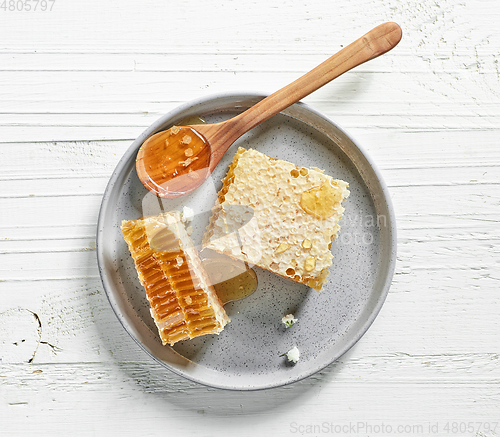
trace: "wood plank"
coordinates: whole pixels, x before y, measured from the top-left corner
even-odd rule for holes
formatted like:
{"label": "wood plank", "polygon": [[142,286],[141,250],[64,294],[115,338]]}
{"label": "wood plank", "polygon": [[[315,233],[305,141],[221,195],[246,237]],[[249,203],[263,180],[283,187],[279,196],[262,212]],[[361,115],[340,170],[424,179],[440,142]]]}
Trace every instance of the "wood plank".
{"label": "wood plank", "polygon": [[[17,431],[35,432],[40,423],[50,424],[54,432],[59,433],[70,425],[73,432],[100,434],[118,432],[125,435],[154,433],[159,425],[187,434],[195,427],[203,427],[206,431],[205,435],[215,435],[215,428],[240,429],[239,435],[269,434],[284,435],[318,429],[328,430],[340,426],[348,431],[362,434],[367,426],[407,427],[408,433],[427,434],[430,426],[438,426],[442,435],[447,424],[450,428],[453,422],[479,422],[473,426],[499,426],[496,418],[489,413],[500,400],[493,384],[497,379],[486,377],[476,380],[468,378],[467,361],[459,357],[450,357],[449,362],[453,362],[449,372],[431,357],[421,357],[406,359],[398,357],[370,357],[365,361],[333,366],[311,378],[288,387],[251,393],[242,393],[208,389],[202,386],[184,381],[157,366],[132,363],[88,363],[77,365],[7,366],[8,375],[2,395],[5,401],[3,409],[13,423],[18,423]],[[375,374],[371,381],[357,377],[368,369],[385,368],[386,377]],[[485,372],[489,373],[491,359],[487,356],[478,360],[478,366],[486,365]],[[457,364],[465,369],[463,375],[453,375]],[[330,399],[327,410],[322,404],[324,399]],[[391,370],[396,372],[395,378],[391,377]],[[20,385],[11,381],[22,381]]]}

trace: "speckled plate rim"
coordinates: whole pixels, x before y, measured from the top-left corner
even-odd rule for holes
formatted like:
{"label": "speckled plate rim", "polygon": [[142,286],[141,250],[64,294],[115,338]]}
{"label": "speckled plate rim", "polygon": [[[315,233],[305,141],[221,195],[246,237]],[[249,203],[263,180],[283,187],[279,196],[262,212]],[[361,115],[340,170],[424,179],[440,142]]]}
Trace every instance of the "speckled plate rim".
{"label": "speckled plate rim", "polygon": [[[290,384],[306,378],[322,370],[339,358],[355,345],[372,324],[382,308],[390,288],[395,269],[397,248],[397,232],[395,215],[388,189],[377,166],[352,136],[330,119],[318,111],[301,102],[282,112],[301,121],[300,116],[296,118],[295,112],[306,111],[316,119],[318,126],[313,123],[306,123],[313,127],[329,125],[349,140],[347,152],[336,134],[331,132],[327,135],[348,155],[354,153],[358,160],[364,161],[364,170],[355,166],[366,183],[370,192],[377,197],[377,201],[387,216],[386,237],[388,244],[383,255],[383,274],[378,276],[378,287],[380,291],[369,315],[365,320],[355,322],[354,334],[349,337],[335,355],[330,357],[319,365],[308,368],[308,370],[285,381],[262,385],[249,384],[238,384],[230,378],[217,382],[221,377],[220,372],[205,368],[200,372],[198,366],[168,347],[168,362],[160,358],[140,340],[145,336],[131,322],[126,309],[116,297],[113,284],[108,274],[110,267],[104,252],[106,235],[105,230],[109,216],[106,211],[113,207],[117,189],[123,185],[129,173],[126,169],[130,166],[130,159],[134,159],[138,149],[149,136],[179,121],[187,115],[197,115],[196,108],[214,102],[233,102],[233,110],[247,107],[250,100],[253,105],[268,94],[252,92],[229,92],[205,96],[185,103],[162,116],[143,132],[130,146],[119,161],[109,180],[103,195],[97,223],[96,248],[98,268],[105,293],[112,308],[123,327],[139,346],[153,359],[175,373],[189,380],[215,388],[246,391],[274,388]],[[373,173],[368,175],[363,172]]]}

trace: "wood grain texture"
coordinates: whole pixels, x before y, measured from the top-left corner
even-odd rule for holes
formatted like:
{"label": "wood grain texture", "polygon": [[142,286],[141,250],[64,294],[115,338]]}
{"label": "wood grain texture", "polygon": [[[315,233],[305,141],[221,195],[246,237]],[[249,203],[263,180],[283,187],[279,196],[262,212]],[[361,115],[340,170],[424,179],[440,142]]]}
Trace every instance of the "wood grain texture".
{"label": "wood grain texture", "polygon": [[[50,12],[0,11],[0,144],[3,162],[0,184],[0,436],[49,435],[158,435],[159,428],[171,435],[401,435],[500,436],[500,346],[499,244],[500,126],[499,8],[496,0],[357,0],[285,2],[274,0],[160,2],[156,0],[64,2],[57,0]],[[377,24],[393,20],[402,26],[404,38],[395,50],[348,73],[304,100],[327,115],[355,136],[377,164],[389,187],[398,222],[398,260],[391,290],[379,317],[358,344],[329,368],[297,384],[269,391],[241,393],[210,389],[185,380],[153,363],[125,332],[110,308],[98,276],[95,252],[95,230],[102,194],[116,163],[135,138],[161,115],[189,100],[217,92],[241,90],[272,92],[286,85]],[[473,422],[473,429],[452,427]]]}

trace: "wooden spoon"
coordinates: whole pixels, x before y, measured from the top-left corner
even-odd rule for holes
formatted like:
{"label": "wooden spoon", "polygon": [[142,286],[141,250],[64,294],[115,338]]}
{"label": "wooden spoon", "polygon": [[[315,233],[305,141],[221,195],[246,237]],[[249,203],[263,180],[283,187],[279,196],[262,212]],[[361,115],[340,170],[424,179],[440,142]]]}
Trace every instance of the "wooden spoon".
{"label": "wooden spoon", "polygon": [[189,193],[202,184],[217,165],[224,154],[235,141],[249,130],[290,106],[347,71],[390,50],[397,45],[403,35],[401,29],[397,23],[387,22],[376,27],[300,78],[264,99],[244,112],[226,121],[214,124],[174,127],[156,134],[147,139],[140,148],[136,160],[136,165],[138,177],[146,188],[161,197],[174,198]]}

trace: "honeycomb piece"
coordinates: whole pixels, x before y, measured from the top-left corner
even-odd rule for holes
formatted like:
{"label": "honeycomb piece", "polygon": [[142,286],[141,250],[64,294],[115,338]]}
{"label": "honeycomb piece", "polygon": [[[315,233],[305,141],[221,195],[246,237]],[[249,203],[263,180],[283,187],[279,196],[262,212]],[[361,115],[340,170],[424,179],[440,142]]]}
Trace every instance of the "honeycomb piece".
{"label": "honeycomb piece", "polygon": [[[349,196],[348,184],[341,180],[336,180],[315,168],[307,169],[282,160],[272,158],[254,150],[239,148],[233,159],[221,189],[203,240],[204,247],[263,268],[294,281],[302,283],[320,291],[327,278],[333,257],[330,251],[330,245],[335,239],[340,228],[339,223],[344,211],[342,201]],[[246,215],[232,213],[238,204],[247,209]]]}
{"label": "honeycomb piece", "polygon": [[151,314],[157,326],[162,343],[172,345],[179,341],[207,334],[217,334],[221,332],[229,319],[203,267],[197,251],[187,233],[181,220],[181,215],[177,210],[155,216],[136,220],[123,221],[121,229],[135,263],[140,282],[145,288]]}

